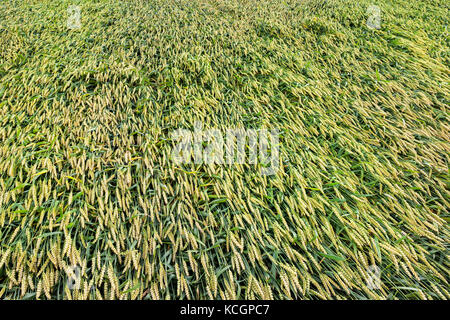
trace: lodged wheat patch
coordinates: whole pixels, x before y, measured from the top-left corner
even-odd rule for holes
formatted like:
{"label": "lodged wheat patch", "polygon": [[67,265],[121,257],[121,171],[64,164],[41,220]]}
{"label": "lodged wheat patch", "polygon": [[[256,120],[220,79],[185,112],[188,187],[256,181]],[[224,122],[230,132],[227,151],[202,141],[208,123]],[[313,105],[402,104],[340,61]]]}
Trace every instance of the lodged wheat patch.
{"label": "lodged wheat patch", "polygon": [[[28,0],[0,2],[0,299],[449,299],[449,260],[449,97],[448,4],[444,1],[376,1],[382,16],[368,24],[370,0],[224,0],[70,1]],[[192,131],[196,122],[225,133],[229,128],[278,130],[279,166],[275,174],[261,175],[261,163],[217,164],[173,162],[173,133],[180,129]],[[71,4],[80,8],[80,25],[72,29],[67,22]]]}

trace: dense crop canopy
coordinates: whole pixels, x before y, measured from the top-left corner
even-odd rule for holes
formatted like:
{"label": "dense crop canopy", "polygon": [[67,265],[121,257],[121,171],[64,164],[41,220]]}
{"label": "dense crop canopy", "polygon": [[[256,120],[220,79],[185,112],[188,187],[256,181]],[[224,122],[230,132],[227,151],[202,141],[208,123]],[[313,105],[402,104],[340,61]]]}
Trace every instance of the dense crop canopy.
{"label": "dense crop canopy", "polygon": [[[450,299],[448,288],[449,129],[448,114],[449,90],[448,1],[379,0],[381,28],[370,28],[369,0],[201,0],[97,1],[0,1],[0,298],[17,299],[357,299]],[[174,144],[171,134],[179,129],[194,130],[195,123],[224,132],[231,128],[279,130],[279,168],[274,175],[261,175],[262,163],[221,164],[175,163],[171,156]],[[70,28],[68,6],[77,4],[81,14],[81,26]],[[76,271],[80,278],[75,289],[68,280]]]}

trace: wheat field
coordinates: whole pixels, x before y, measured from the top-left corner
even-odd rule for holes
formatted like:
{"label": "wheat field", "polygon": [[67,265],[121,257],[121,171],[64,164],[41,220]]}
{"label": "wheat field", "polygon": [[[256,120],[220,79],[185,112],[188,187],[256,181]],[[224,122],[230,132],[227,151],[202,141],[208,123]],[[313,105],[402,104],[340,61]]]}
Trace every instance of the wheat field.
{"label": "wheat field", "polygon": [[[448,2],[443,0],[308,0],[115,0],[0,1],[0,299],[421,299],[449,299],[449,73]],[[170,157],[174,144],[170,134],[179,128],[192,130],[197,120],[207,128],[279,129],[279,170],[273,175],[260,175],[261,164],[220,165],[195,163],[176,164]],[[80,28],[68,28],[68,6],[77,4],[82,15]],[[368,8],[375,3],[381,11],[381,28],[368,27]],[[378,286],[367,285],[375,269]],[[69,286],[76,269],[76,287]]]}

